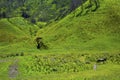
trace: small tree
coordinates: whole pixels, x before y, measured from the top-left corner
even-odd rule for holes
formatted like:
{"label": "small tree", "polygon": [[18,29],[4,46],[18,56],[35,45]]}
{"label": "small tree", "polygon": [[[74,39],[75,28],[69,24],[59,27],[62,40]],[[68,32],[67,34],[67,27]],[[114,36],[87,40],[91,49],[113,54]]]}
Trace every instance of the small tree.
{"label": "small tree", "polygon": [[43,49],[41,48],[45,49],[49,49],[48,48],[43,42],[41,37],[37,37],[36,40],[37,45],[37,49]]}

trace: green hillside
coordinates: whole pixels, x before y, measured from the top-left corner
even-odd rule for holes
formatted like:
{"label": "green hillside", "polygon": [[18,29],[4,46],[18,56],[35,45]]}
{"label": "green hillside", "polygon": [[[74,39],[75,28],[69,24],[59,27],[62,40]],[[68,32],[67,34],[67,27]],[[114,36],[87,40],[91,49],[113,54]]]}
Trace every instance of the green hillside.
{"label": "green hillside", "polygon": [[1,19],[0,22],[0,53],[4,54],[5,52],[6,54],[18,51],[21,51],[21,49],[24,50],[22,49],[26,50],[25,49],[30,47],[30,44],[29,44],[32,40],[31,38],[36,35],[36,33],[39,28],[37,26],[30,23],[24,19],[20,17],[13,17],[15,18],[5,19]]}
{"label": "green hillside", "polygon": [[120,14],[119,2],[118,0],[112,1],[107,0],[103,0],[99,2],[100,7],[97,10],[96,8],[96,4],[95,6],[93,2],[91,7],[90,5],[91,4],[87,1],[83,6],[78,8],[73,12],[67,16],[63,19],[58,22],[51,23],[51,25],[47,26],[48,27],[42,29],[38,32],[38,36],[43,37],[45,41],[49,44],[50,48],[57,49],[63,49],[69,51],[67,50],[84,51],[119,51],[120,49],[120,45],[119,47],[120,41],[120,21],[119,23],[120,18]]}
{"label": "green hillside", "polygon": [[14,24],[11,24],[7,19],[4,19],[0,20],[0,37],[1,39],[0,40],[3,42],[8,41],[12,41],[14,39],[18,37],[27,36],[24,32],[19,29],[18,27],[14,26]]}
{"label": "green hillside", "polygon": [[39,28],[38,27],[34,25],[29,23],[29,22],[24,19],[20,17],[14,17],[16,18],[5,19],[1,19],[0,22],[0,41],[4,42],[9,41],[7,42],[12,42],[12,40],[16,39],[25,38],[29,38],[33,35],[35,35],[35,34]]}
{"label": "green hillside", "polygon": [[120,78],[120,38],[120,8],[119,6],[120,0],[0,0],[0,80],[119,80]]}

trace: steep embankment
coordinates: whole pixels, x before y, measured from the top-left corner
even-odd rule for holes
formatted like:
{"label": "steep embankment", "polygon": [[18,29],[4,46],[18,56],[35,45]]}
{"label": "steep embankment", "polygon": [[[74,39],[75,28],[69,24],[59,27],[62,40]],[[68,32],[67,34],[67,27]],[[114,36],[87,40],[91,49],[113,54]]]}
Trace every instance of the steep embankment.
{"label": "steep embankment", "polygon": [[[62,51],[64,50],[71,51],[84,51],[82,52],[91,51],[110,51],[115,52],[120,50],[120,45],[119,47],[120,41],[120,21],[119,23],[120,17],[120,8],[118,7],[120,2],[119,0],[101,0],[98,2],[93,2],[91,3],[88,1],[82,6],[78,8],[73,12],[63,19],[58,22],[55,22],[51,24],[47,27],[42,29],[38,32],[37,36],[41,36],[48,45],[50,48]],[[99,0],[95,0],[97,1]]]}

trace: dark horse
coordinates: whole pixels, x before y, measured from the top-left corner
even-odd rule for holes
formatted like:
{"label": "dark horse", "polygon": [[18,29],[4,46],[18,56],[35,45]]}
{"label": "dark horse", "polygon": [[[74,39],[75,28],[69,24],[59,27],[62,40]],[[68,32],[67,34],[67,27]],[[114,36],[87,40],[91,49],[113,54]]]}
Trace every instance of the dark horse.
{"label": "dark horse", "polygon": [[107,58],[101,58],[96,61],[98,63],[103,63],[107,61]]}

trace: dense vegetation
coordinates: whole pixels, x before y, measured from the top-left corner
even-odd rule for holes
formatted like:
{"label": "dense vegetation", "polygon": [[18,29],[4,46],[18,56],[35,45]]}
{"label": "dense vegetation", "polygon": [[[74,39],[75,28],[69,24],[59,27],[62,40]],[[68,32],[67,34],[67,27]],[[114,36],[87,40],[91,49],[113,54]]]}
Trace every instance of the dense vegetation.
{"label": "dense vegetation", "polygon": [[[44,22],[49,21],[53,19],[57,19],[63,16],[64,16],[70,12],[70,8],[71,8],[70,6],[72,5],[72,1],[70,0],[63,0],[65,1],[61,0],[60,1],[56,0],[33,0],[35,1],[29,0],[1,0],[0,3],[0,16],[1,18],[8,17],[8,18],[11,17],[20,16],[26,18],[28,18],[31,22],[35,23],[37,21],[42,21]],[[79,0],[75,0],[77,1]]]}
{"label": "dense vegetation", "polygon": [[[30,80],[119,80],[120,78],[120,47],[120,10],[119,6],[120,0],[0,0],[0,72],[0,80]],[[100,61],[104,61],[105,58],[105,62],[97,62]]]}

